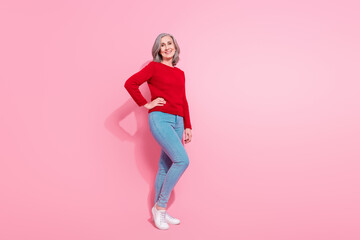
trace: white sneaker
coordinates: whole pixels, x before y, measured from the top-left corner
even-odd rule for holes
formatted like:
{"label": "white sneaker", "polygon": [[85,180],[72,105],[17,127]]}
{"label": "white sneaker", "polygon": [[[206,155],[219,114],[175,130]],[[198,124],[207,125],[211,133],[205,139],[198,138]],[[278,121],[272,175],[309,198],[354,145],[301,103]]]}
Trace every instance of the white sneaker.
{"label": "white sneaker", "polygon": [[174,217],[173,217],[166,212],[166,214],[165,218],[168,223],[173,224],[179,224],[180,222],[180,220]]}
{"label": "white sneaker", "polygon": [[166,219],[166,210],[157,210],[155,206],[155,204],[152,209],[153,219],[156,226],[158,228],[162,230],[170,229],[169,228],[168,222],[167,224],[165,217]]}

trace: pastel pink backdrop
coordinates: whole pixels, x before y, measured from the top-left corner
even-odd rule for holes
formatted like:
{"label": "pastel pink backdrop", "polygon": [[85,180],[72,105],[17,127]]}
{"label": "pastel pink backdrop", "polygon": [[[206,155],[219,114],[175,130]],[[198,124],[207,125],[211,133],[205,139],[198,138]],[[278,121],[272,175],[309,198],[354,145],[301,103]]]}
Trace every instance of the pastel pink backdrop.
{"label": "pastel pink backdrop", "polygon": [[[310,240],[360,239],[359,225],[360,219],[360,164],[359,57],[360,53],[359,6],[357,1],[184,1],[103,1],[1,1],[0,6],[0,57],[1,157],[0,239],[77,239],[189,239]],[[169,203],[169,212],[183,221],[165,232],[156,229],[151,221],[151,210],[154,194],[154,184],[160,149],[149,131],[146,108],[138,108],[123,87],[124,81],[151,60],[151,47],[157,35],[162,32],[173,33],[181,47],[179,67],[185,71],[193,134],[192,142],[185,145],[191,164],[176,186]],[[151,95],[145,83],[140,89],[149,101]]]}

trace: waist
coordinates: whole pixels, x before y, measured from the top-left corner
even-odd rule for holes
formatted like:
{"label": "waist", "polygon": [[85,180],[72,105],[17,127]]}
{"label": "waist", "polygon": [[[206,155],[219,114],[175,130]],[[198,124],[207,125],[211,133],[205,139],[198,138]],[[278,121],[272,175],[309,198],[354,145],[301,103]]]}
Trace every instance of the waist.
{"label": "waist", "polygon": [[163,106],[157,106],[153,108],[148,110],[149,115],[152,112],[157,112],[155,111],[161,112],[167,114],[169,114],[183,118],[184,117],[182,109],[171,108]]}

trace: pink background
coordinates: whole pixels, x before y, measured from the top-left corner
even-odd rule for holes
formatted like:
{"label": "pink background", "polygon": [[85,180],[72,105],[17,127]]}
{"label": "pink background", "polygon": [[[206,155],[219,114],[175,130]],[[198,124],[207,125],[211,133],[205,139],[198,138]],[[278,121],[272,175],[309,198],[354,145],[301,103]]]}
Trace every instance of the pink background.
{"label": "pink background", "polygon": [[[0,79],[1,136],[0,167],[0,239],[57,239],[80,240],[145,239],[176,239],[319,240],[360,239],[360,149],[360,101],[359,90],[360,22],[358,1],[240,1],[236,0],[212,1],[9,1],[0,2]],[[182,223],[165,231],[158,230],[151,221],[155,179],[160,149],[150,133],[146,109],[137,107],[123,86],[127,78],[141,69],[151,59],[151,48],[156,36],[162,32],[169,32],[175,36],[181,48],[179,67],[185,71],[193,134],[192,142],[185,145],[191,164],[176,186],[169,202],[169,213],[181,219]],[[145,83],[140,89],[146,98],[150,99],[149,87]]]}

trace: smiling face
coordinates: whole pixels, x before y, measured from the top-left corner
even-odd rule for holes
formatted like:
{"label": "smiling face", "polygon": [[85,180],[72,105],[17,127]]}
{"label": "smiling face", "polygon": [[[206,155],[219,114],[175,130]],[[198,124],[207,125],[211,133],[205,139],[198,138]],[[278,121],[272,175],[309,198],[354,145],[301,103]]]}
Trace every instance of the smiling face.
{"label": "smiling face", "polygon": [[175,52],[175,46],[172,37],[168,36],[165,36],[161,38],[160,50],[160,54],[162,55],[163,60],[169,60],[174,56]]}

